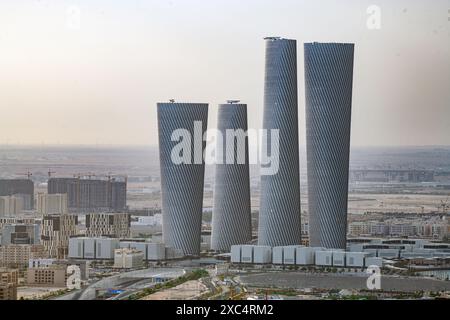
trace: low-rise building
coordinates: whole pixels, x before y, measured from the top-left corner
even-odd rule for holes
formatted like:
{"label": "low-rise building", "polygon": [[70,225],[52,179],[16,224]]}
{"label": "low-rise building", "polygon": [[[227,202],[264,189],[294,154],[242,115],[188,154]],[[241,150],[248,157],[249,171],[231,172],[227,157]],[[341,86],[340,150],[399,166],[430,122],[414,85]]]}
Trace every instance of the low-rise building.
{"label": "low-rise building", "polygon": [[[68,257],[74,259],[101,260],[114,260],[115,250],[120,248],[140,250],[144,256],[143,260],[154,261],[158,261],[168,259],[170,259],[170,252],[166,256],[166,249],[163,243],[157,243],[135,240],[126,240],[120,241],[116,238],[108,238],[100,237],[96,238],[90,237],[74,237],[69,239],[69,252]],[[173,258],[178,258],[180,257],[177,253]]]}
{"label": "low-rise building", "polygon": [[184,255],[182,250],[178,248],[168,247],[166,247],[165,250],[165,255],[167,260],[174,259],[178,259],[183,257]]}
{"label": "low-rise building", "polygon": [[301,265],[313,265],[315,262],[315,251],[319,250],[323,250],[323,248],[307,247],[298,247],[296,250],[296,264]]}
{"label": "low-rise building", "polygon": [[135,249],[140,251],[144,253],[144,260],[147,260],[148,247],[147,246],[148,243],[144,241],[138,241],[127,240],[123,241],[120,241],[119,246],[121,248]]}
{"label": "low-rise building", "polygon": [[400,250],[398,249],[381,249],[377,251],[377,256],[383,258],[394,259],[399,258]]}
{"label": "low-rise building", "polygon": [[288,265],[295,265],[296,263],[296,252],[297,246],[284,246],[283,249],[283,264]]}
{"label": "low-rise building", "polygon": [[137,217],[137,221],[132,223],[133,224],[137,225],[154,226],[161,226],[162,224],[162,214],[155,214],[151,216],[141,216]]}
{"label": "low-rise building", "polygon": [[17,286],[11,283],[0,283],[0,301],[5,300],[17,300]]}
{"label": "low-rise building", "polygon": [[32,268],[47,267],[54,264],[57,260],[56,259],[40,258],[30,258],[29,261],[28,268]]}
{"label": "low-rise building", "polygon": [[104,260],[110,260],[114,259],[115,250],[119,247],[119,240],[114,238],[96,238],[96,242],[95,247],[96,245],[95,259]]}
{"label": "low-rise building", "polygon": [[315,254],[315,259],[316,265],[321,266],[332,266],[333,262],[333,251],[316,251]]}
{"label": "low-rise building", "polygon": [[18,273],[18,270],[12,269],[0,269],[0,300],[17,300]]}
{"label": "low-rise building", "polygon": [[115,250],[114,263],[114,268],[126,269],[130,269],[139,268],[143,266],[144,253],[140,251],[135,249],[122,248]]}
{"label": "low-rise building", "polygon": [[357,267],[361,268],[364,267],[365,263],[365,259],[371,254],[364,252],[347,252],[346,255],[346,266],[349,267]]}
{"label": "low-rise building", "polygon": [[254,246],[252,245],[242,245],[241,248],[241,263],[253,263],[253,254]]}
{"label": "low-rise building", "polygon": [[64,214],[68,213],[68,201],[67,194],[54,194],[38,193],[37,198],[37,212],[44,215],[51,214]]}
{"label": "low-rise building", "polygon": [[157,261],[166,259],[165,252],[165,247],[163,243],[148,243],[147,246],[147,257],[146,259],[150,261]]}
{"label": "low-rise building", "polygon": [[44,246],[47,253],[50,258],[65,259],[68,254],[69,238],[77,234],[78,215],[69,214],[50,214],[43,216],[41,228],[41,242]]}
{"label": "low-rise building", "polygon": [[86,215],[86,237],[102,237],[121,238],[125,238],[130,237],[130,224],[131,218],[130,214],[126,213],[92,213]]}
{"label": "low-rise building", "polygon": [[348,225],[348,234],[352,236],[359,236],[365,234],[369,234],[370,232],[370,228],[368,223],[363,221],[357,221],[353,222],[350,222]]}
{"label": "low-rise building", "polygon": [[31,268],[27,270],[26,275],[26,279],[27,285],[32,286],[38,286],[61,287],[66,287],[67,277],[67,267],[63,265],[50,265],[46,267]]}
{"label": "low-rise building", "polygon": [[253,263],[258,264],[267,264],[271,263],[272,257],[272,248],[269,246],[254,246],[253,251]]}
{"label": "low-rise building", "polygon": [[231,263],[240,263],[241,261],[241,246],[239,245],[232,245],[231,248],[231,260],[230,258]]}
{"label": "low-rise building", "polygon": [[413,219],[409,218],[401,219],[390,219],[382,221],[353,221],[348,224],[348,235],[355,237],[368,235],[370,236],[411,237],[415,236],[424,237],[435,239],[442,239],[448,235],[448,223],[446,217],[442,218],[438,217],[425,218],[421,218]]}
{"label": "low-rise building", "polygon": [[281,246],[276,246],[278,247],[273,247],[272,252],[272,263],[278,265],[284,264],[283,263],[283,247]]}
{"label": "low-rise building", "polygon": [[16,217],[0,217],[0,230],[2,230],[4,226],[12,224],[37,224],[39,219],[32,218]]}
{"label": "low-rise building", "polygon": [[100,238],[82,237],[74,237],[69,239],[69,246],[68,257],[74,259],[102,260],[114,260],[114,250],[119,248],[119,240],[115,238],[106,238],[98,237]]}
{"label": "low-rise building", "polygon": [[365,266],[367,267],[371,267],[376,266],[381,268],[383,265],[383,259],[379,257],[367,257],[365,261]]}
{"label": "low-rise building", "polygon": [[345,251],[341,251],[335,250],[332,255],[333,257],[333,266],[342,267],[346,266],[345,265],[346,259],[346,253]]}
{"label": "low-rise building", "polygon": [[35,244],[39,244],[40,232],[40,226],[37,224],[7,224],[3,226],[2,230],[1,245],[20,244],[26,244],[30,245]]}
{"label": "low-rise building", "polygon": [[29,264],[29,260],[32,259],[42,258],[46,257],[45,249],[43,245],[7,245],[5,246],[0,246],[0,266],[4,267],[13,268],[17,268],[21,269],[26,268]]}

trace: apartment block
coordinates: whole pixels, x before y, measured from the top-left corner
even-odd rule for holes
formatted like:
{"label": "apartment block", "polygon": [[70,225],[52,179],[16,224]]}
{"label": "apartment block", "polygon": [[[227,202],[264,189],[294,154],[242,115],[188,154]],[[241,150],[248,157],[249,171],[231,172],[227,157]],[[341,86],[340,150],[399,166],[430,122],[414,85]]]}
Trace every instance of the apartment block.
{"label": "apartment block", "polygon": [[86,215],[86,237],[102,237],[123,238],[131,237],[130,236],[131,215],[127,213],[93,213]]}
{"label": "apartment block", "polygon": [[34,205],[34,183],[29,179],[0,179],[0,197],[5,196],[15,196],[20,198],[24,201],[23,206],[23,210],[29,210],[33,209]]}
{"label": "apartment block", "polygon": [[0,217],[14,217],[20,214],[24,209],[24,203],[23,198],[16,196],[1,196],[0,199]]}
{"label": "apartment block", "polygon": [[63,265],[51,265],[47,267],[32,268],[28,269],[26,273],[26,281],[27,285],[32,286],[38,286],[61,287],[61,288],[66,287],[67,277],[67,267]]}
{"label": "apartment block", "polygon": [[59,214],[57,215],[44,215],[43,218],[41,228],[41,244],[43,244],[48,255],[48,257],[53,258],[63,259],[67,256],[68,252],[69,238],[77,234],[78,217],[76,215],[68,214]]}
{"label": "apartment block", "polygon": [[68,213],[68,201],[67,194],[51,194],[39,193],[37,196],[37,209],[38,213],[43,214],[63,214]]}
{"label": "apartment block", "polygon": [[17,300],[18,273],[18,270],[12,269],[0,269],[0,301],[3,300]]}
{"label": "apartment block", "polygon": [[37,224],[8,224],[3,226],[2,230],[1,245],[20,244],[27,244],[31,245],[35,244],[39,244],[40,230],[40,226]]}
{"label": "apartment block", "polygon": [[22,269],[27,267],[30,259],[44,258],[46,255],[45,249],[43,245],[7,245],[5,246],[0,246],[0,266],[4,267],[13,268],[17,268]]}
{"label": "apartment block", "polygon": [[126,209],[126,201],[127,179],[124,177],[117,177],[105,179],[91,179],[91,177],[77,177],[75,178],[51,178],[48,182],[48,194],[67,194],[69,212],[93,212],[110,211],[119,212]]}
{"label": "apartment block", "polygon": [[142,267],[143,263],[144,255],[145,254],[141,251],[133,249],[122,248],[120,249],[116,249],[115,251],[114,262],[114,267],[117,268],[129,269]]}

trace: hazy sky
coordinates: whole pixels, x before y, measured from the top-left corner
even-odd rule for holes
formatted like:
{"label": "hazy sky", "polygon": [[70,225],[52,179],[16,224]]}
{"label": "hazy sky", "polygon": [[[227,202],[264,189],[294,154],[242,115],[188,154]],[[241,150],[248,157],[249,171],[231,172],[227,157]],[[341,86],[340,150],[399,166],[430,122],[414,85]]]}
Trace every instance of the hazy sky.
{"label": "hazy sky", "polygon": [[[110,0],[34,1],[0,0],[0,144],[56,144],[157,144],[156,102],[174,98],[178,101],[210,102],[209,127],[215,127],[217,104],[231,98],[247,103],[249,108],[249,127],[260,128],[262,121],[264,58],[264,36],[274,35],[298,39],[298,59],[300,142],[305,145],[303,59],[303,41],[355,42],[355,54],[352,129],[352,145],[407,145],[450,144],[450,7],[447,0],[349,0],[345,1],[285,0],[140,0],[114,1]],[[369,5],[377,5],[381,10],[381,29],[371,29],[367,27]]]}

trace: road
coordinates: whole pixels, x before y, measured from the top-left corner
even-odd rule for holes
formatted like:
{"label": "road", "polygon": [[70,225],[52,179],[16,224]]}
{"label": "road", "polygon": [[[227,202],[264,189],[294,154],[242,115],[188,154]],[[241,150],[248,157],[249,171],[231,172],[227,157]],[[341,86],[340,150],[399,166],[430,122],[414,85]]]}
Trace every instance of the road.
{"label": "road", "polygon": [[99,291],[105,291],[112,288],[116,289],[125,290],[120,295],[119,299],[124,299],[136,292],[145,288],[154,285],[153,278],[176,278],[184,274],[186,271],[180,268],[147,268],[149,269],[144,269],[126,272],[101,279],[90,284],[85,288],[70,293],[65,295],[54,298],[54,300],[92,300],[96,299],[97,293]]}

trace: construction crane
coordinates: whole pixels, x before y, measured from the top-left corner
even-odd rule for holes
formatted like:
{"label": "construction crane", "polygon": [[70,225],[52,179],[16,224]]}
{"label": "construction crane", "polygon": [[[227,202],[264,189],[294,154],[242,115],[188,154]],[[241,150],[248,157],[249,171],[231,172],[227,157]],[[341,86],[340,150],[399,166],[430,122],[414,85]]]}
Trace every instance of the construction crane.
{"label": "construction crane", "polygon": [[84,174],[78,174],[78,178],[84,178],[88,177],[86,178],[91,179],[91,177],[95,177],[96,175],[97,174],[90,172],[88,172]]}
{"label": "construction crane", "polygon": [[108,172],[106,176],[108,179],[108,181],[110,181],[114,178],[115,174],[111,172]]}
{"label": "construction crane", "polygon": [[34,175],[29,171],[26,172],[28,173],[17,173],[17,175],[27,176],[27,180],[28,179],[30,180],[32,175]]}
{"label": "construction crane", "polygon": [[48,172],[48,178],[50,179],[52,174],[57,173],[55,171],[51,171],[51,169],[49,169]]}
{"label": "construction crane", "polygon": [[447,211],[449,207],[448,205],[448,201],[450,196],[447,196],[446,200],[445,201],[441,200],[441,204],[440,206],[442,209],[442,213],[446,213],[446,211]]}

